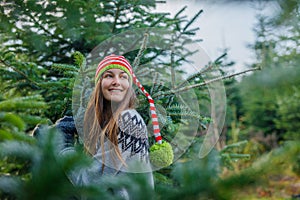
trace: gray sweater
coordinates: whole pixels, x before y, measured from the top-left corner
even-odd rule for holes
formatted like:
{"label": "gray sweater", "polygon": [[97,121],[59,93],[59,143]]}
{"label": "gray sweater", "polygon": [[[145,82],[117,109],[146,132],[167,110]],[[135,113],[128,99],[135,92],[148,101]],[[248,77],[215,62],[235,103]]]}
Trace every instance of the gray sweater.
{"label": "gray sweater", "polygon": [[[93,156],[94,160],[92,164],[89,168],[80,168],[73,171],[69,176],[72,182],[77,185],[104,184],[105,177],[112,176],[122,176],[137,173],[146,177],[152,188],[154,187],[151,165],[149,159],[149,147],[147,131],[147,127],[142,118],[136,110],[127,110],[122,112],[119,122],[118,146],[125,164],[125,165],[116,157],[115,153],[112,149],[112,144],[107,138],[104,143],[104,150],[105,160],[103,160],[101,147],[97,148],[97,153]],[[131,199],[125,187],[114,192],[123,199]],[[66,154],[72,150],[72,147],[67,147],[60,154]],[[102,164],[104,163],[103,174],[102,171]]]}

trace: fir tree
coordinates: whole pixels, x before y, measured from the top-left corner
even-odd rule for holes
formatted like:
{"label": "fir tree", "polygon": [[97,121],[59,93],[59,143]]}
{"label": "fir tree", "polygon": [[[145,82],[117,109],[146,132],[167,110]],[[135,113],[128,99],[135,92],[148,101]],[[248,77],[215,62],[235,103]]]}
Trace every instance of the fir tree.
{"label": "fir tree", "polygon": [[[48,117],[52,122],[62,116],[71,114],[71,103],[73,83],[77,86],[74,93],[80,96],[78,104],[79,109],[86,97],[83,88],[89,88],[93,82],[89,79],[81,85],[76,85],[77,74],[90,76],[94,73],[85,68],[87,54],[99,43],[110,42],[107,48],[100,49],[105,53],[110,52],[110,48],[116,48],[120,53],[124,53],[124,48],[132,47],[132,51],[127,49],[126,56],[132,63],[138,75],[149,74],[145,77],[147,90],[161,107],[159,117],[164,126],[162,132],[165,139],[171,142],[171,138],[178,132],[180,126],[201,125],[200,129],[205,129],[211,119],[205,114],[194,112],[194,107],[184,98],[197,87],[196,98],[210,100],[206,87],[210,84],[250,71],[258,70],[256,68],[234,74],[226,74],[219,70],[223,56],[209,63],[203,68],[187,78],[189,85],[183,81],[184,71],[179,67],[190,62],[189,57],[197,53],[187,45],[202,41],[193,38],[198,28],[191,27],[201,14],[201,10],[188,20],[184,14],[185,7],[172,18],[162,13],[151,13],[151,8],[155,7],[155,1],[88,1],[70,1],[40,1],[16,1],[14,5],[4,1],[1,8],[1,33],[4,37],[0,40],[7,43],[1,48],[1,62],[0,66],[3,97],[0,106],[3,123],[0,128],[4,131],[1,146],[2,166],[11,166],[2,171],[0,180],[1,198],[38,199],[64,198],[81,195],[93,199],[102,198],[115,198],[107,191],[109,187],[126,186],[140,198],[145,198],[145,193],[149,199],[179,198],[200,198],[204,197],[230,199],[232,191],[228,190],[225,197],[221,194],[233,184],[230,178],[223,181],[218,178],[221,159],[230,165],[231,160],[245,156],[230,151],[234,146],[227,146],[221,153],[213,151],[204,159],[194,159],[202,142],[200,137],[196,138],[190,149],[185,150],[174,144],[175,150],[185,155],[179,160],[183,163],[177,163],[156,173],[156,181],[161,181],[154,195],[139,176],[121,181],[115,179],[107,180],[106,185],[97,185],[89,187],[73,187],[64,174],[81,165],[88,165],[90,159],[79,151],[67,157],[57,157],[57,144],[62,140],[55,130],[44,130],[42,138],[37,139],[27,135],[29,126],[39,122],[52,124],[43,120]],[[150,31],[132,34],[130,39],[121,42],[110,40],[117,33],[121,34],[135,28],[142,28]],[[191,142],[194,137],[187,128],[181,130],[179,141],[183,143]],[[146,121],[148,121],[146,98],[140,97],[140,108]],[[151,33],[152,27],[163,28],[166,34]],[[156,74],[147,68],[140,67],[150,62]],[[17,108],[12,115],[7,115],[7,108]],[[13,141],[8,141],[15,129],[19,137],[13,137]],[[248,178],[242,174],[245,182],[253,181],[252,177]],[[48,174],[43,166],[53,166]],[[150,39],[152,47],[147,48]],[[170,85],[164,85],[167,79]],[[12,102],[5,101],[12,98]],[[162,49],[162,45],[168,47]],[[31,191],[38,186],[37,190]],[[26,102],[28,97],[30,103]]]}

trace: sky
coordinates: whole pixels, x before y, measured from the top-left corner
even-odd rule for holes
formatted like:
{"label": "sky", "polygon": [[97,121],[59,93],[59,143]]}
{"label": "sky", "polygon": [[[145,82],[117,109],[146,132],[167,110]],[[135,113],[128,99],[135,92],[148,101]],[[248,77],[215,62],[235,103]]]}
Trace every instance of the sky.
{"label": "sky", "polygon": [[[194,27],[199,27],[200,29],[197,34],[196,39],[203,39],[203,42],[199,43],[201,47],[207,54],[211,60],[213,60],[220,56],[226,47],[228,50],[228,58],[236,63],[234,67],[235,71],[240,71],[249,68],[249,64],[253,63],[255,58],[252,50],[251,50],[246,46],[255,42],[255,34],[253,29],[257,21],[256,16],[259,12],[270,13],[277,6],[273,3],[267,2],[255,3],[252,1],[241,1],[234,3],[225,3],[221,1],[191,0],[166,0],[166,4],[158,4],[157,11],[164,12],[168,12],[172,15],[176,14],[181,8],[186,5],[188,9],[184,12],[190,20],[201,8],[203,12],[195,23]],[[258,8],[265,8],[262,10]]]}

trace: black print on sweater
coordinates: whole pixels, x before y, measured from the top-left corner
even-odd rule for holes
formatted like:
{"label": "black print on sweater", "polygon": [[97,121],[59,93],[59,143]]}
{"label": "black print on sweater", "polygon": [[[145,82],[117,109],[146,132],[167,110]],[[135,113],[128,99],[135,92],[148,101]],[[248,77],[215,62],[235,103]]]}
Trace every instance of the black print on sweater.
{"label": "black print on sweater", "polygon": [[119,122],[119,128],[118,143],[121,144],[122,152],[128,151],[132,155],[134,155],[139,154],[141,159],[144,160],[148,153],[149,147],[147,136],[147,131],[146,126],[143,121],[140,115],[137,113],[133,111],[127,111],[121,115],[121,118]]}

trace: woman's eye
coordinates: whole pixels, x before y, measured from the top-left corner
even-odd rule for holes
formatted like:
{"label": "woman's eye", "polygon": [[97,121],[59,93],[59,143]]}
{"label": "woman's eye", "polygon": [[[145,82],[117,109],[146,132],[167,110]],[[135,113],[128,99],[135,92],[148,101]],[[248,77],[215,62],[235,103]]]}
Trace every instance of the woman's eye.
{"label": "woman's eye", "polygon": [[102,77],[106,78],[110,78],[114,77],[110,74],[104,74],[104,76]]}
{"label": "woman's eye", "polygon": [[128,79],[128,75],[126,73],[125,75],[121,75],[121,78],[124,79]]}

